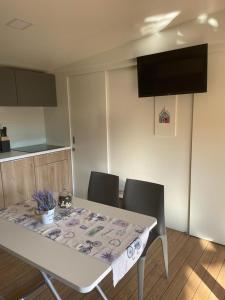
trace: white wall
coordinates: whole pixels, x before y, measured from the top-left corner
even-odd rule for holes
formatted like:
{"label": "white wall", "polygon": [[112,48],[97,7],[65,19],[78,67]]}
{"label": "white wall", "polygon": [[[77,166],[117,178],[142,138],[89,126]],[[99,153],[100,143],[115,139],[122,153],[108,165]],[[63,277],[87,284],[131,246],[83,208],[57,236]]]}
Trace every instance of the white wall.
{"label": "white wall", "polygon": [[57,103],[57,107],[48,107],[44,108],[44,114],[46,133],[47,144],[59,145],[63,145],[68,146],[70,143],[69,119],[68,106],[67,79],[64,74],[56,73],[56,81]]}
{"label": "white wall", "polygon": [[169,227],[178,229],[185,232],[187,228],[188,194],[191,129],[192,101],[192,95],[184,95],[178,96],[177,127],[177,135],[174,137],[160,137],[154,135],[154,98],[138,98],[137,91],[137,73],[136,66],[108,72],[108,91],[109,113],[110,160],[111,172],[119,175],[121,180],[125,182],[126,178],[131,178],[149,181],[159,183],[165,185],[165,200],[166,222]]}
{"label": "white wall", "polygon": [[225,244],[225,153],[225,62],[225,49],[221,52],[216,51],[209,54],[208,67],[208,92],[203,94],[198,94],[195,98],[193,132],[193,143],[191,193],[191,234],[221,243]]}
{"label": "white wall", "polygon": [[0,107],[0,126],[6,126],[8,130],[8,135],[10,138],[11,143],[11,147],[17,147],[27,145],[46,143],[45,125],[43,108],[33,107]]}
{"label": "white wall", "polygon": [[[183,231],[187,231],[188,215],[189,177],[191,137],[192,102],[192,95],[182,95],[178,96],[177,118],[177,134],[173,137],[159,137],[154,135],[154,98],[138,98],[137,93],[137,73],[136,66],[106,72],[107,73],[106,90],[106,94],[108,126],[108,146],[109,170],[111,173],[119,175],[121,188],[122,188],[127,177],[159,183],[165,185],[165,200],[166,222],[167,226]],[[98,88],[99,85],[103,91],[105,83],[104,76],[95,78],[97,73],[92,73],[79,76],[75,76],[70,78],[81,78],[80,83],[75,80],[70,80],[70,94],[72,122],[72,133],[77,137],[76,146],[77,151],[74,152],[74,172],[77,178],[84,178],[80,183],[78,179],[75,182],[75,189],[84,191],[87,189],[90,170],[93,169],[93,164],[96,166],[104,164],[107,155],[105,147],[98,150],[98,155],[94,164],[93,162],[93,153],[95,153],[97,137],[103,136],[100,142],[99,140],[97,145],[105,145],[105,141],[104,134],[100,134],[96,131],[94,135],[92,131],[96,127],[91,125],[91,119],[102,112],[102,109],[98,109],[98,99],[95,100],[96,106],[92,101],[99,95]],[[83,113],[86,109],[85,121],[85,127],[82,124],[84,118]],[[81,155],[82,166],[78,160],[78,155]],[[89,131],[92,133],[92,137],[88,138]],[[97,167],[96,171],[102,171],[102,168]],[[74,126],[80,123],[79,128]],[[82,149],[81,154],[77,153]],[[101,114],[101,119],[105,117]],[[80,115],[76,114],[81,111]],[[102,83],[98,81],[102,79]],[[76,121],[72,119],[76,117]],[[86,188],[84,186],[85,181]]]}
{"label": "white wall", "polygon": [[[214,70],[214,66],[220,65],[220,53],[225,53],[225,11],[212,15],[217,19],[219,26],[216,30],[207,24],[198,24],[196,20],[142,39],[132,42],[120,47],[58,70],[64,76],[102,71],[108,71],[108,91],[109,117],[110,157],[111,171],[120,174],[123,180],[127,177],[134,177],[163,183],[166,187],[166,213],[167,225],[177,229],[186,230],[188,209],[187,205],[189,180],[188,163],[191,154],[190,147],[191,95],[178,96],[178,136],[173,139],[161,139],[153,136],[153,103],[152,99],[139,101],[136,97],[136,81],[134,75],[134,69],[130,71],[123,69],[128,66],[134,66],[136,56],[158,52],[205,42],[209,43],[209,52],[218,56],[218,60],[210,60],[209,71],[209,93],[195,96],[195,115],[193,132],[194,138],[192,168],[192,186],[191,201],[197,202],[191,208],[193,212],[196,207],[197,211],[193,221],[196,226],[196,230],[192,229],[192,233],[204,237],[214,237],[217,242],[222,240],[218,238],[221,233],[220,228],[211,226],[210,210],[213,206],[212,213],[220,218],[219,224],[224,226],[224,206],[219,197],[224,194],[223,184],[224,172],[224,155],[223,133],[221,128],[225,127],[222,122],[225,102],[223,98],[225,93],[223,86],[224,74],[221,70],[218,72]],[[218,128],[216,124],[220,124],[219,134],[211,134],[211,123],[214,133]],[[210,183],[211,176],[206,174],[206,170],[210,170],[213,178]],[[219,112],[220,122],[213,121]],[[212,198],[219,202],[211,203]],[[217,84],[218,76],[221,83]],[[205,207],[207,212],[204,217]],[[221,62],[222,67],[225,62]]]}

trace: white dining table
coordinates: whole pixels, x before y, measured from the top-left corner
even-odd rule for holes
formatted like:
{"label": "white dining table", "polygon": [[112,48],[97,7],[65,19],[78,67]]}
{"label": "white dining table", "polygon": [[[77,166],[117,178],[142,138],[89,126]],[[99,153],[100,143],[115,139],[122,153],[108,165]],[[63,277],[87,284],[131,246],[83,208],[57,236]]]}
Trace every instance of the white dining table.
{"label": "white dining table", "polygon": [[[53,295],[55,299],[59,300],[61,299],[52,282],[52,278],[59,280],[59,281],[81,293],[87,293],[96,288],[103,299],[108,299],[98,284],[112,271],[111,265],[90,256],[81,253],[74,249],[65,246],[59,243],[53,242],[36,233],[16,224],[0,218],[0,247],[24,261],[40,271],[46,283]],[[113,218],[119,218],[130,223],[140,225],[151,229],[157,224],[157,220],[153,217],[121,209],[74,197],[73,200],[73,206],[83,208],[109,216]],[[28,296],[26,296],[20,299],[28,299]]]}

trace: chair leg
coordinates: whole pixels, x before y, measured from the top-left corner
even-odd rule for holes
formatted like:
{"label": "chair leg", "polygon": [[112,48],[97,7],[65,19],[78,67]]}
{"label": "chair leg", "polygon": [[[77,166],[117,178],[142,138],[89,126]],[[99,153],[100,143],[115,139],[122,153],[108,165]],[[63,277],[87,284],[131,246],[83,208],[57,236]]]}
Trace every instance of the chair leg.
{"label": "chair leg", "polygon": [[168,278],[168,250],[167,235],[165,234],[166,235],[161,235],[160,237],[162,244],[163,252],[164,260],[165,270],[167,278]]}
{"label": "chair leg", "polygon": [[143,300],[144,288],[144,276],[145,260],[145,256],[141,257],[140,258],[138,261],[137,267],[138,269],[138,300]]}

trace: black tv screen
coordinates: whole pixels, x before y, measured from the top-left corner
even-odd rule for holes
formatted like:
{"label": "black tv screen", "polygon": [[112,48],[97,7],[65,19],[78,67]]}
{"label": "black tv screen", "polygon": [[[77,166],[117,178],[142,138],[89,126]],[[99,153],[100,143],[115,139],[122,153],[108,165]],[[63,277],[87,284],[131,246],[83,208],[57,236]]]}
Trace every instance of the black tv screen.
{"label": "black tv screen", "polygon": [[138,91],[139,97],[145,97],[169,95],[207,92],[207,68],[208,46],[206,43],[201,45],[195,46],[159,53],[140,57],[137,58],[138,84]]}

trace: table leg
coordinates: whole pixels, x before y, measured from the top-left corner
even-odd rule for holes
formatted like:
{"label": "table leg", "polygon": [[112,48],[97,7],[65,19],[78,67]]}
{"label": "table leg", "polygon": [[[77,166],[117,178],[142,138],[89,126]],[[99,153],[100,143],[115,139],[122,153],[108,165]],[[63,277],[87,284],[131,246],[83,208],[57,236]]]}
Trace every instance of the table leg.
{"label": "table leg", "polygon": [[145,261],[145,257],[141,257],[138,261],[137,265],[138,271],[138,300],[143,300],[144,288],[144,273]]}
{"label": "table leg", "polygon": [[104,293],[100,286],[97,285],[96,288],[100,295],[101,295],[102,299],[107,300],[108,300],[108,299]]}
{"label": "table leg", "polygon": [[[44,282],[42,282],[36,287],[34,287],[36,288],[21,298],[17,299],[20,300],[26,300],[31,299],[29,298],[35,294],[33,293],[37,293],[39,289],[40,290],[46,283],[44,279]],[[51,280],[54,278],[51,276],[52,277],[48,276],[49,280]],[[1,299],[0,297],[0,300],[4,300],[5,299]]]}
{"label": "table leg", "polygon": [[[28,294],[27,295],[22,297],[23,298],[19,298],[19,300],[28,300],[31,296],[45,285],[45,282],[41,282],[43,283],[39,283],[41,284],[39,285],[34,289],[36,290],[33,290]],[[1,300],[1,297],[0,299]]]}
{"label": "table leg", "polygon": [[[41,274],[44,280],[51,292],[53,296],[56,300],[62,300],[54,286],[51,281],[52,277],[49,277],[44,271],[40,271]],[[96,288],[99,293],[101,296],[103,300],[108,300],[108,299],[102,289],[97,284]],[[40,288],[45,283],[41,283],[37,288],[28,295],[25,296],[19,299],[20,300],[27,300],[31,294],[32,294]]]}
{"label": "table leg", "polygon": [[45,282],[52,293],[53,297],[57,300],[62,300],[55,288],[50,279],[46,273],[42,271],[39,272],[42,274],[42,275],[45,281]]}

